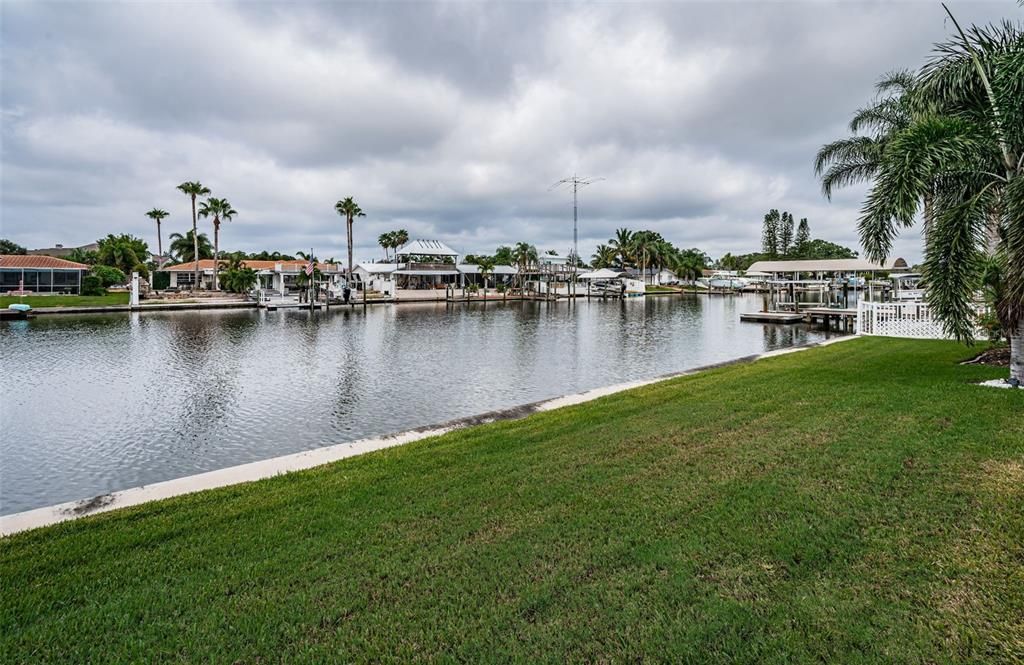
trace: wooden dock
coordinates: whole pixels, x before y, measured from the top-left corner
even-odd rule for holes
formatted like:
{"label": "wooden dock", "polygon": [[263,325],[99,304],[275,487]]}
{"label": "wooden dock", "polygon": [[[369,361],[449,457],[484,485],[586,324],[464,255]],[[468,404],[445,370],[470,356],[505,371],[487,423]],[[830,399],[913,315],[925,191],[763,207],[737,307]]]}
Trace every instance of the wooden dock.
{"label": "wooden dock", "polygon": [[853,309],[822,307],[808,307],[793,311],[773,311],[744,313],[740,313],[740,320],[750,322],[790,324],[804,322],[809,323],[820,322],[827,328],[831,328],[834,320],[836,329],[852,329],[853,325],[856,320],[857,310]]}

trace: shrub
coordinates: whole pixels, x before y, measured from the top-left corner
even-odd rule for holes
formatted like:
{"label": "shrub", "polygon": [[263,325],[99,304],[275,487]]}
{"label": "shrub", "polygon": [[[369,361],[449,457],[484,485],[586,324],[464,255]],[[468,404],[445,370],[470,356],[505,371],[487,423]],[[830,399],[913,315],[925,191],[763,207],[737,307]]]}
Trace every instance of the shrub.
{"label": "shrub", "polygon": [[81,295],[86,296],[98,296],[105,295],[106,291],[100,278],[94,274],[88,274],[83,277],[81,285]]}
{"label": "shrub", "polygon": [[[124,272],[118,268],[106,265],[94,265],[89,274],[97,278],[102,288],[124,284],[127,280]],[[83,288],[85,283],[83,280]]]}
{"label": "shrub", "polygon": [[170,273],[163,271],[154,271],[151,283],[152,289],[161,290],[168,288],[170,284]]}

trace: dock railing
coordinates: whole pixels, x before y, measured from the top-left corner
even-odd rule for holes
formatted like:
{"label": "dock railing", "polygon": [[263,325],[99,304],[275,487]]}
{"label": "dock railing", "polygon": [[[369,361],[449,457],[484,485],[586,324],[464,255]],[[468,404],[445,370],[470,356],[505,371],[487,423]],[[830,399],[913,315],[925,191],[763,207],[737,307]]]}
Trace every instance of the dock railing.
{"label": "dock railing", "polygon": [[[858,335],[868,335],[925,339],[951,339],[927,303],[918,301],[910,302],[881,302],[859,301],[857,309],[856,330]],[[976,313],[980,315],[985,313],[986,309],[984,305],[975,305]],[[974,334],[975,339],[982,339],[986,336],[979,327]]]}

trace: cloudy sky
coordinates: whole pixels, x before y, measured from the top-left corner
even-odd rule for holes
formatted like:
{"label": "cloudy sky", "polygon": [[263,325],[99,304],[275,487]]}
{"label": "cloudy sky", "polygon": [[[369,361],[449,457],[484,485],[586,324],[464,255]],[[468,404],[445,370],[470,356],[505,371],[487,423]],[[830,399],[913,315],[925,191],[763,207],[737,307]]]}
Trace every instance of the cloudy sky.
{"label": "cloudy sky", "polygon": [[[494,246],[527,239],[542,249],[569,250],[572,238],[571,191],[548,189],[554,181],[572,174],[604,177],[581,194],[580,250],[586,257],[619,226],[655,229],[677,245],[701,247],[713,256],[757,250],[762,214],[773,206],[810,219],[813,235],[858,248],[855,225],[862,189],[851,189],[827,203],[812,173],[812,156],[822,143],[844,134],[850,112],[871,99],[876,78],[893,68],[918,66],[952,29],[937,1],[892,3],[394,3],[76,3],[3,1],[2,10],[2,159],[0,235],[31,247],[84,244],[110,232],[138,233],[155,249],[155,228],[143,213],[155,206],[170,211],[164,233],[187,231],[191,223],[188,199],[174,189],[183,180],[200,180],[240,212],[223,232],[222,248],[245,251],[314,249],[319,256],[344,256],[344,226],[332,204],[353,195],[367,213],[356,229],[356,260],[381,257],[375,240],[381,232],[405,227],[412,237],[440,238],[462,252],[493,251]],[[960,21],[988,22],[1020,12],[1012,0],[989,4],[951,0]],[[919,237],[910,233],[897,242],[896,253],[914,261],[920,256]]]}

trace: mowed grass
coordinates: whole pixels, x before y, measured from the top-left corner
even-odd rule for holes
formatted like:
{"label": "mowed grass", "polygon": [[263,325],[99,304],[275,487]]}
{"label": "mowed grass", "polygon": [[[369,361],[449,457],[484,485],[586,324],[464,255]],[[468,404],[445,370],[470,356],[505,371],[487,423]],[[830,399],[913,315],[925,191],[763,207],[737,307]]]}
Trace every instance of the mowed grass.
{"label": "mowed grass", "polygon": [[637,661],[752,663],[833,662],[872,663],[1019,662],[1024,656],[1024,393],[970,385],[1006,370],[957,364],[974,352],[952,343],[863,339],[690,376],[517,421],[492,424],[274,479],[169,500],[17,535],[0,542],[0,661],[11,662]]}
{"label": "mowed grass", "polygon": [[15,296],[0,296],[0,308],[6,309],[10,304],[19,303],[27,304],[36,309],[52,307],[94,307],[124,305],[129,304],[129,294],[124,291],[97,296],[58,295],[32,296],[19,297]]}

